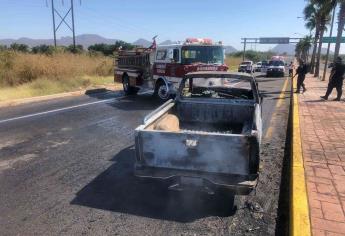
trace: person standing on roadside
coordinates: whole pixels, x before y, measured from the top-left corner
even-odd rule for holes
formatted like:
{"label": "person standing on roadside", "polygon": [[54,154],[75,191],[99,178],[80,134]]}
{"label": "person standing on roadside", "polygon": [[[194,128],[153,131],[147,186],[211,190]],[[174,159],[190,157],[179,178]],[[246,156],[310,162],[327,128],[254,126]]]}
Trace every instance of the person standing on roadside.
{"label": "person standing on roadside", "polygon": [[297,88],[296,93],[300,93],[301,86],[303,89],[303,93],[307,91],[307,90],[304,83],[305,77],[308,71],[307,66],[302,59],[299,59],[299,65],[296,71],[297,76],[298,74],[297,83]]}
{"label": "person standing on roadside", "polygon": [[289,76],[291,77],[293,75],[294,65],[292,61],[291,62],[289,66]]}
{"label": "person standing on roadside", "polygon": [[331,94],[333,89],[336,88],[337,92],[337,98],[332,101],[340,101],[342,95],[343,79],[344,81],[345,66],[342,61],[342,58],[338,56],[332,67],[331,74],[329,80],[328,87],[325,96],[321,96],[322,99],[328,100],[329,95]]}

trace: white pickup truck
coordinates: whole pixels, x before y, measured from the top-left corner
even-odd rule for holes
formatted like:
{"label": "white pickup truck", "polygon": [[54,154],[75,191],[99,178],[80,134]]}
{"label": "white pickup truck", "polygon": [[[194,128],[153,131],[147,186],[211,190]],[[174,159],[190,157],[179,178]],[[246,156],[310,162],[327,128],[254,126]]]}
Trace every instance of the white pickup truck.
{"label": "white pickup truck", "polygon": [[253,61],[244,61],[239,65],[238,70],[238,72],[252,73],[255,72],[254,69],[254,65]]}
{"label": "white pickup truck", "polygon": [[186,75],[182,80],[175,100],[170,100],[145,117],[143,124],[136,128],[135,146],[136,152],[135,174],[137,177],[159,179],[169,181],[170,188],[181,190],[193,187],[212,193],[218,189],[229,190],[237,194],[247,194],[256,186],[259,168],[259,158],[262,129],[261,106],[261,99],[254,76],[239,73],[221,72],[194,72]]}

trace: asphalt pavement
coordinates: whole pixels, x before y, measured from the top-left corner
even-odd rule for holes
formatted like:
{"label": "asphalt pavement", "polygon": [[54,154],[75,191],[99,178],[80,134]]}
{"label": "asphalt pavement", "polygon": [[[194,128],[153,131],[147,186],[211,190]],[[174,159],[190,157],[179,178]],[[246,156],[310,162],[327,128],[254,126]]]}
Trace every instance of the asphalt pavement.
{"label": "asphalt pavement", "polygon": [[289,86],[285,87],[288,91],[282,92],[286,78],[270,78],[258,77],[259,87],[264,97],[263,104],[263,122],[264,134],[260,180],[256,191],[249,196],[235,197],[235,206],[227,199],[193,192],[179,193],[168,191],[163,183],[141,182],[133,176],[134,150],[134,128],[141,124],[144,116],[161,104],[149,94],[125,97],[122,92],[109,91],[105,93],[69,97],[3,108],[0,108],[0,222],[1,235],[272,235],[284,228],[286,206],[281,204],[287,193],[280,194],[289,106]]}

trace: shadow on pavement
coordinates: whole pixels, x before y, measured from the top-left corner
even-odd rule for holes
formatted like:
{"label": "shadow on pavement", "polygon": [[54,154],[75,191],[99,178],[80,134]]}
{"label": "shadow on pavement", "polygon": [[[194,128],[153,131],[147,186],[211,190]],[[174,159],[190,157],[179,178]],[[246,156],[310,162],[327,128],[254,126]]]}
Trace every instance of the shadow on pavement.
{"label": "shadow on pavement", "polygon": [[330,100],[319,99],[315,100],[307,100],[303,102],[310,103],[316,103],[323,102],[332,101]]}
{"label": "shadow on pavement", "polygon": [[260,78],[258,81],[259,83],[272,82],[276,81],[282,78],[279,77],[274,79],[267,79],[267,77],[260,77],[262,78],[258,77]]}
{"label": "shadow on pavement", "polygon": [[127,111],[132,110],[152,110],[158,107],[164,103],[150,94],[146,94],[144,95],[140,95],[128,96],[121,98],[117,100],[121,102],[110,103],[109,105],[118,109]]}
{"label": "shadow on pavement", "polygon": [[124,96],[124,95],[123,91],[115,91],[102,88],[103,89],[98,89],[87,91],[85,92],[85,96],[86,95],[93,98],[102,99],[107,99],[119,97]]}
{"label": "shadow on pavement", "polygon": [[169,191],[165,183],[154,181],[143,181],[137,178],[133,175],[134,157],[134,150],[132,146],[124,149],[114,156],[112,160],[115,163],[79,191],[71,202],[72,204],[111,211],[158,219],[182,222],[191,222],[195,220],[209,216],[219,216],[221,217],[233,215],[237,209],[233,205],[233,199],[229,200],[228,198],[217,196],[209,196],[203,193],[197,192],[179,192]]}

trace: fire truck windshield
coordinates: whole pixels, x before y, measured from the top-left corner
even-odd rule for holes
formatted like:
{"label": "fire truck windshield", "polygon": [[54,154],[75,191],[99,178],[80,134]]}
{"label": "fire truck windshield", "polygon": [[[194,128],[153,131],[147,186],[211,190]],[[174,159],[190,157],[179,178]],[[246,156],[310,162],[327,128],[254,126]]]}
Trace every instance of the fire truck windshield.
{"label": "fire truck windshield", "polygon": [[220,46],[186,46],[182,47],[182,64],[204,63],[211,64],[223,64],[224,62],[224,52],[222,47]]}

